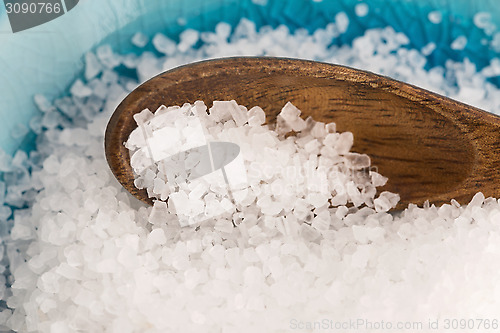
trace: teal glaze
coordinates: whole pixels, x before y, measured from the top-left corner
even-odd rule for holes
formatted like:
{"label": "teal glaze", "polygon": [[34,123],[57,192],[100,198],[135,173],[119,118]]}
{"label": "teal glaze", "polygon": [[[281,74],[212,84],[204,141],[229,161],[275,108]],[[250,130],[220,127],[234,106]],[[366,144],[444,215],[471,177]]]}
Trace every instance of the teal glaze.
{"label": "teal glaze", "polygon": [[[9,135],[17,123],[27,124],[32,117],[38,113],[32,99],[34,94],[41,93],[51,99],[67,92],[70,83],[80,74],[83,67],[82,55],[102,43],[109,43],[119,53],[140,51],[129,42],[134,32],[139,31],[151,36],[160,31],[175,39],[186,28],[212,30],[218,22],[225,21],[234,26],[243,17],[253,20],[257,26],[285,24],[293,31],[299,27],[312,31],[332,21],[337,13],[343,11],[350,17],[349,30],[336,42],[340,45],[349,43],[367,29],[390,25],[397,31],[405,33],[411,40],[409,47],[420,49],[431,41],[438,46],[429,58],[429,66],[441,65],[448,59],[460,60],[467,57],[480,68],[488,63],[490,59],[499,55],[487,45],[482,44],[494,38],[473,26],[473,14],[482,11],[490,12],[494,23],[500,28],[500,7],[495,0],[327,0],[320,2],[309,0],[269,0],[266,6],[255,4],[249,0],[82,0],[73,10],[58,18],[40,26],[14,34],[10,31],[4,6],[0,5],[0,147],[11,154],[21,145],[22,139],[15,140]],[[450,42],[460,35],[468,36],[469,42],[465,50],[457,51],[449,49]],[[354,15],[354,6],[361,2],[367,3],[371,10],[366,17],[359,18]],[[441,11],[443,19],[441,25],[432,24],[428,19],[428,12]],[[32,134],[25,140],[25,144],[34,138]]]}

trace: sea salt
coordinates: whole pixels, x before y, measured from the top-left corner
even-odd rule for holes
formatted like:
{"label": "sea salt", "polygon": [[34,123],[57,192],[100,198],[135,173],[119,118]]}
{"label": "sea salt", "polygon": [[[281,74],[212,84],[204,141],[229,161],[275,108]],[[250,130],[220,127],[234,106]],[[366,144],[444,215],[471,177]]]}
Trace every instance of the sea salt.
{"label": "sea salt", "polygon": [[484,30],[488,35],[492,34],[496,29],[495,25],[492,21],[491,13],[487,12],[477,12],[473,17],[473,21],[475,25],[479,28]]}
{"label": "sea salt", "polygon": [[90,52],[89,52],[85,54],[85,79],[88,81],[92,79],[98,75],[102,70],[102,66],[101,64],[94,53]]}
{"label": "sea salt", "polygon": [[91,95],[92,95],[92,89],[91,89],[84,84],[81,80],[77,80],[72,86],[70,90],[71,94],[77,97],[84,98],[82,97],[87,97]]}
{"label": "sea salt", "polygon": [[429,21],[434,24],[440,24],[442,21],[442,13],[439,11],[431,11],[430,13],[429,11],[428,17]]}
{"label": "sea salt", "polygon": [[138,32],[134,34],[131,40],[132,44],[140,48],[144,48],[147,44],[149,40],[147,36],[144,34],[140,32]]}
{"label": "sea salt", "polygon": [[365,17],[367,14],[368,16],[369,9],[368,5],[365,3],[360,3],[356,5],[355,6],[355,12],[358,17]]}
{"label": "sea salt", "polygon": [[[371,169],[368,174],[356,171],[368,163],[370,158],[350,151],[357,137],[336,131],[334,123],[325,124],[305,119],[289,104],[281,127],[289,138],[277,134],[261,109],[249,104],[250,110],[235,107],[209,115],[200,102],[188,108],[204,119],[204,129],[212,127],[223,140],[235,140],[247,162],[249,187],[235,210],[222,210],[219,216],[190,227],[180,227],[170,202],[158,201],[150,208],[127,194],[107,169],[102,144],[107,118],[131,87],[168,68],[209,57],[240,55],[279,55],[339,63],[395,77],[498,113],[500,109],[499,90],[487,80],[499,72],[494,60],[481,72],[470,62],[449,61],[442,67],[427,68],[425,54],[410,49],[409,39],[391,28],[369,29],[349,45],[336,46],[349,25],[347,14],[338,14],[333,23],[311,34],[279,27],[256,28],[255,23],[244,19],[233,31],[224,23],[211,32],[187,31],[170,57],[145,52],[135,58],[117,54],[109,47],[98,48],[95,56],[88,55],[87,68],[71,96],[52,100],[35,96],[35,102],[44,115],[30,121],[30,128],[38,134],[36,151],[11,157],[0,151],[0,200],[1,270],[8,278],[0,281],[0,296],[9,308],[0,312],[0,330],[55,332],[83,331],[100,332],[158,331],[163,332],[225,331],[272,332],[289,329],[291,317],[309,323],[321,317],[339,321],[355,318],[375,318],[388,321],[426,321],[441,313],[449,317],[494,318],[498,311],[500,202],[478,193],[468,205],[461,206],[455,201],[441,207],[412,205],[400,212],[386,212],[396,203],[397,195],[373,190],[391,180]],[[225,199],[224,207],[234,208],[227,191],[199,186],[186,189],[185,201]],[[333,158],[346,166],[346,173],[328,174],[328,204],[321,189],[313,186],[322,177],[321,168],[329,167]],[[119,63],[137,71],[137,81],[131,81],[114,72]],[[477,27],[490,33],[491,20],[483,14],[475,18]],[[436,25],[443,19],[435,13],[428,17]],[[153,191],[168,196],[159,182]],[[185,117],[179,117],[178,128],[186,127]],[[144,113],[144,123],[153,119],[153,114]],[[136,136],[138,146],[146,144]]]}
{"label": "sea salt", "polygon": [[177,46],[175,42],[161,33],[159,33],[154,36],[152,42],[157,51],[167,55],[173,55],[176,51]]}
{"label": "sea salt", "polygon": [[467,43],[467,38],[464,36],[459,36],[451,43],[450,47],[454,50],[462,50],[466,47]]}

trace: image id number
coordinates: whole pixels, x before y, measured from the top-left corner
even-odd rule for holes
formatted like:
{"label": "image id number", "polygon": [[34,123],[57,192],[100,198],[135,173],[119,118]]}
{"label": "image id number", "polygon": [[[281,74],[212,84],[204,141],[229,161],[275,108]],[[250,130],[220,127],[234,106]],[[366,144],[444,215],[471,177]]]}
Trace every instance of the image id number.
{"label": "image id number", "polygon": [[60,3],[54,3],[56,4],[40,2],[35,2],[29,3],[26,2],[22,3],[6,3],[7,14],[12,14],[10,13],[18,14],[22,13],[25,14],[29,13],[33,14],[38,13],[44,13],[49,14],[53,13],[57,14],[61,12],[62,8]]}

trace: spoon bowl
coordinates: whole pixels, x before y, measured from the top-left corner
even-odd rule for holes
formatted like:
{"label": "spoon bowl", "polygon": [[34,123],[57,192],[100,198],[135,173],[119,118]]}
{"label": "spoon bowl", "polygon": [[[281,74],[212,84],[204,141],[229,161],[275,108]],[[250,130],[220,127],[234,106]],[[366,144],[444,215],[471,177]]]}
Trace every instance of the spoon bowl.
{"label": "spoon bowl", "polygon": [[379,190],[400,193],[401,200],[397,208],[404,208],[410,203],[421,205],[426,201],[435,204],[449,203],[453,198],[462,204],[467,203],[479,190],[487,196],[500,197],[500,117],[420,88],[379,75],[342,66],[303,60],[262,57],[241,57],[205,61],[186,65],[163,73],[142,84],[125,98],[111,117],[105,133],[105,152],[110,168],[120,183],[132,194],[143,202],[152,203],[146,192],[135,187],[128,149],[123,144],[136,126],[133,115],[147,108],[153,111],[162,105],[180,105],[201,100],[209,106],[216,100],[233,100],[246,107],[261,106],[266,113],[268,123],[272,123],[286,102],[290,101],[301,110],[304,117],[311,116],[318,121],[336,123],[338,132],[351,131],[354,135],[353,151],[368,154],[372,161],[372,167],[390,180]]}

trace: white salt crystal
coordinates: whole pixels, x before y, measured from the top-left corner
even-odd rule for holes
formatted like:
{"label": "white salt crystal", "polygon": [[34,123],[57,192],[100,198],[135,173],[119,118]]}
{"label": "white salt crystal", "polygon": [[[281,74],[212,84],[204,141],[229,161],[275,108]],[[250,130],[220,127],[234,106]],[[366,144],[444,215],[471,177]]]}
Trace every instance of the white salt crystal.
{"label": "white salt crystal", "polygon": [[300,225],[300,233],[303,238],[308,241],[312,242],[319,238],[321,235],[321,233],[317,230],[311,226],[305,223],[304,223]]}
{"label": "white salt crystal", "polygon": [[218,219],[216,223],[215,224],[214,229],[219,232],[224,233],[231,233],[233,230],[233,226],[231,222],[227,220],[222,219]]}
{"label": "white salt crystal", "polygon": [[355,14],[359,17],[364,17],[368,14],[369,10],[369,8],[367,4],[365,3],[359,3],[355,5]]}
{"label": "white salt crystal", "polygon": [[87,52],[85,55],[85,79],[88,81],[96,77],[102,71],[102,67],[100,63],[95,54],[91,52]]}
{"label": "white salt crystal", "polygon": [[0,171],[5,172],[11,171],[12,163],[12,157],[3,150],[0,147]]}
{"label": "white salt crystal", "polygon": [[342,12],[340,12],[335,15],[335,22],[340,33],[342,33],[346,32],[349,24],[349,19],[346,13]]}
{"label": "white salt crystal", "polygon": [[335,133],[336,131],[336,124],[334,123],[329,123],[325,125],[325,130],[326,128],[327,133]]}
{"label": "white salt crystal", "polygon": [[29,122],[29,126],[32,131],[37,134],[40,134],[42,129],[41,120],[43,119],[39,116],[34,116]]}
{"label": "white salt crystal", "polygon": [[202,247],[201,240],[197,239],[191,239],[186,242],[186,247],[188,252],[191,253],[198,253],[202,251]]}
{"label": "white salt crystal", "polygon": [[442,21],[442,13],[439,11],[432,11],[428,13],[428,18],[431,23],[436,24],[440,24]]}
{"label": "white salt crystal", "polygon": [[[17,154],[15,158],[0,153],[0,169],[4,169],[9,202],[15,202],[27,213],[15,213],[14,229],[0,222],[0,229],[14,283],[11,291],[4,287],[8,281],[0,274],[0,296],[12,310],[0,311],[0,326],[19,331],[39,331],[106,330],[119,332],[138,331],[196,331],[202,324],[205,331],[220,331],[221,327],[257,331],[279,331],[297,308],[305,318],[323,318],[334,312],[341,318],[360,313],[376,318],[405,314],[425,318],[445,309],[451,318],[464,312],[464,304],[476,314],[494,316],[498,307],[498,233],[499,201],[477,194],[466,208],[454,201],[440,208],[428,204],[421,208],[411,205],[406,211],[393,215],[383,212],[396,203],[397,195],[382,193],[375,201],[375,186],[382,186],[388,179],[372,171],[365,178],[347,169],[364,165],[345,147],[336,147],[342,135],[324,137],[335,132],[334,123],[325,126],[308,119],[296,138],[285,125],[280,137],[263,125],[265,113],[257,108],[246,112],[248,123],[236,127],[238,116],[218,114],[204,117],[202,132],[222,141],[235,141],[252,156],[244,162],[260,171],[252,180],[247,201],[231,214],[222,208],[230,204],[227,191],[203,192],[198,186],[184,187],[186,207],[194,200],[217,203],[222,215],[190,228],[180,228],[170,202],[156,202],[153,208],[141,204],[123,191],[107,170],[101,143],[108,116],[120,100],[129,81],[109,68],[126,60],[107,49],[97,52],[105,70],[86,85],[92,90],[91,96],[56,100],[53,107],[48,101],[39,101],[44,113],[43,126],[52,129],[39,136],[39,158]],[[253,22],[243,20],[230,37],[230,25],[219,25],[207,38],[207,44],[187,42],[175,45],[177,54],[160,60],[152,53],[129,59],[142,81],[162,70],[164,62],[176,66],[195,59],[243,54],[277,54],[343,63],[418,84],[422,82],[443,94],[461,96],[495,112],[498,108],[497,88],[485,80],[498,72],[494,61],[483,71],[478,71],[471,62],[448,62],[444,68],[427,70],[423,53],[430,53],[430,47],[417,51],[400,47],[410,40],[392,29],[370,29],[353,41],[354,47],[337,47],[334,40],[347,26],[339,15],[337,21],[311,36],[304,29],[266,28],[257,31]],[[303,169],[327,168],[330,205],[315,208],[307,200],[315,190],[304,182],[318,182],[314,176],[288,176],[278,168],[290,166]],[[162,172],[151,167],[146,178],[160,190]],[[408,299],[412,293],[436,306],[416,308]],[[29,227],[34,238],[28,242],[12,240]],[[181,131],[194,132],[188,121],[178,120],[173,126]],[[0,186],[0,220],[5,220],[12,210],[3,204]],[[492,30],[491,19],[476,18],[487,34]],[[367,205],[371,198],[376,209],[351,207],[359,200]],[[40,133],[42,117],[32,119],[29,126]],[[106,114],[96,123],[87,123],[103,109]],[[280,194],[277,188],[286,183],[298,183]],[[383,293],[385,302],[383,308],[375,306]],[[136,148],[147,143],[135,135]],[[143,122],[151,120],[153,114],[145,112]],[[75,154],[84,158],[78,160],[65,158]],[[456,293],[457,286],[471,286]],[[28,166],[35,171],[24,177]],[[185,109],[203,118],[203,113]],[[7,272],[2,261],[0,272]]]}
{"label": "white salt crystal", "polygon": [[272,256],[267,262],[267,264],[270,272],[275,280],[277,280],[281,278],[284,272],[283,266],[281,262],[280,257],[276,256]]}
{"label": "white salt crystal", "polygon": [[149,41],[148,37],[144,34],[140,32],[138,32],[134,34],[131,40],[132,44],[140,48],[144,48],[147,44]]}
{"label": "white salt crystal", "polygon": [[65,333],[71,330],[67,323],[63,321],[56,321],[50,325],[50,332],[53,333]]}
{"label": "white salt crystal", "polygon": [[140,125],[145,123],[149,121],[153,118],[153,114],[149,109],[145,109],[140,112],[135,114],[134,115],[133,117],[137,124]]}
{"label": "white salt crystal", "polygon": [[195,268],[191,268],[193,269],[189,269],[184,272],[184,278],[185,280],[184,285],[185,285],[187,289],[193,289],[196,287],[200,280],[200,275],[197,269]]}
{"label": "white salt crystal", "polygon": [[11,232],[11,238],[14,240],[28,240],[33,238],[33,232],[31,227],[27,225],[24,225],[20,223],[17,223],[12,227]]}
{"label": "white salt crystal", "polygon": [[491,13],[487,12],[477,12],[473,17],[473,21],[476,26],[481,29],[483,29],[489,34],[494,31],[496,27],[495,26],[492,22]]}
{"label": "white salt crystal", "polygon": [[344,132],[342,133],[341,133],[335,145],[335,147],[336,151],[340,154],[344,154],[348,153],[351,148],[353,144],[354,138],[352,133],[350,132]]}
{"label": "white salt crystal", "polygon": [[288,103],[283,107],[278,117],[279,118],[283,119],[286,124],[294,131],[300,131],[305,129],[306,123],[302,118],[300,118],[301,111],[290,102],[286,102]]}
{"label": "white salt crystal", "polygon": [[180,37],[180,41],[177,47],[180,52],[184,52],[186,51],[197,43],[199,38],[199,32],[195,30],[191,29],[187,29],[182,32],[179,37]]}
{"label": "white salt crystal", "polygon": [[59,276],[53,272],[48,271],[42,274],[39,279],[37,285],[38,288],[42,291],[50,293],[58,293],[60,288],[59,280]]}
{"label": "white salt crystal", "polygon": [[311,130],[311,135],[316,138],[318,139],[323,138],[326,136],[327,132],[325,124],[321,122],[316,122]]}
{"label": "white salt crystal", "polygon": [[105,45],[98,47],[96,50],[96,55],[99,60],[103,66],[104,66],[111,69],[117,67],[120,63],[120,58],[116,55],[114,53],[109,45]]}
{"label": "white salt crystal", "polygon": [[77,97],[83,98],[92,95],[92,89],[91,89],[87,86],[80,80],[76,80],[75,82],[70,89],[71,94]]}
{"label": "white salt crystal", "polygon": [[305,151],[309,154],[319,151],[319,147],[320,145],[318,141],[319,140],[314,139],[310,141],[304,146]]}
{"label": "white salt crystal", "polygon": [[162,245],[166,243],[167,239],[166,239],[164,231],[160,228],[153,229],[147,238],[147,243],[146,247],[150,248],[156,245]]}
{"label": "white salt crystal", "polygon": [[360,169],[367,168],[370,166],[371,162],[369,156],[365,154],[351,153],[349,153],[345,155],[346,163],[347,166],[352,169]]}
{"label": "white salt crystal", "polygon": [[467,40],[466,36],[460,35],[462,36],[459,36],[452,42],[450,47],[454,50],[463,50],[467,44]]}
{"label": "white salt crystal", "polygon": [[251,248],[246,248],[243,252],[243,257],[245,260],[246,261],[250,263],[251,262],[257,262],[260,260],[258,255],[257,254],[257,253],[253,247],[249,247]]}
{"label": "white salt crystal", "polygon": [[150,52],[144,52],[139,59],[137,66],[137,71],[139,82],[143,82],[158,74],[162,71],[159,60]]}
{"label": "white salt crystal", "polygon": [[[496,32],[493,36],[492,41],[491,39],[490,45],[493,49],[496,52],[500,52],[500,32]],[[491,60],[491,62],[495,62],[495,58]]]}
{"label": "white salt crystal", "polygon": [[399,195],[385,191],[379,195],[379,197],[374,200],[375,208],[377,212],[383,212],[387,211],[395,206],[399,201]]}
{"label": "white salt crystal", "polygon": [[480,207],[483,203],[485,199],[485,197],[483,193],[481,192],[477,192],[471,200],[467,207],[470,209],[472,209],[472,207]]}
{"label": "white salt crystal", "polygon": [[231,101],[214,101],[213,104],[213,108],[220,110],[223,114],[227,115],[227,114],[231,115],[237,126],[241,126],[246,123],[248,119],[247,116],[247,112],[244,111],[240,109],[237,103],[233,100]]}
{"label": "white salt crystal", "polygon": [[309,193],[306,198],[306,201],[310,204],[316,208],[318,208],[324,206],[327,202],[329,198],[329,196],[323,193],[316,193],[312,192],[314,193]]}
{"label": "white salt crystal", "polygon": [[83,277],[82,272],[78,269],[69,265],[68,264],[63,262],[56,268],[56,272],[62,276],[68,279],[80,279]]}
{"label": "white salt crystal", "polygon": [[330,225],[330,221],[329,216],[325,217],[322,217],[318,216],[314,218],[312,223],[311,226],[317,230],[320,231],[326,231],[329,229]]}
{"label": "white salt crystal", "polygon": [[152,41],[153,44],[157,51],[164,54],[171,56],[172,55],[176,52],[177,46],[175,42],[161,33],[157,33],[154,37]]}
{"label": "white salt crystal", "polygon": [[51,155],[43,162],[43,166],[44,170],[50,174],[55,174],[59,171],[60,163],[57,158],[56,155]]}
{"label": "white salt crystal", "polygon": [[244,271],[243,276],[244,274],[244,284],[247,286],[252,286],[254,287],[259,285],[264,282],[264,277],[262,272],[261,269],[255,266],[248,266]]}
{"label": "white salt crystal", "polygon": [[49,101],[45,95],[39,94],[35,94],[34,97],[34,101],[37,107],[41,112],[45,112],[52,111],[54,107],[53,106]]}
{"label": "white salt crystal", "polygon": [[230,37],[234,40],[251,39],[256,37],[257,33],[256,28],[256,23],[246,18],[242,18],[239,23],[234,30],[234,34]]}
{"label": "white salt crystal", "polygon": [[167,221],[168,211],[167,203],[162,201],[155,201],[152,209],[148,219],[150,223],[155,224],[161,224],[166,222]]}
{"label": "white salt crystal", "polygon": [[367,264],[368,260],[370,259],[371,249],[369,245],[359,245],[357,248],[356,252],[352,255],[352,259],[351,264],[355,267],[364,268]]}
{"label": "white salt crystal", "polygon": [[437,46],[434,42],[430,42],[421,49],[421,51],[424,56],[428,56],[435,50]]}

